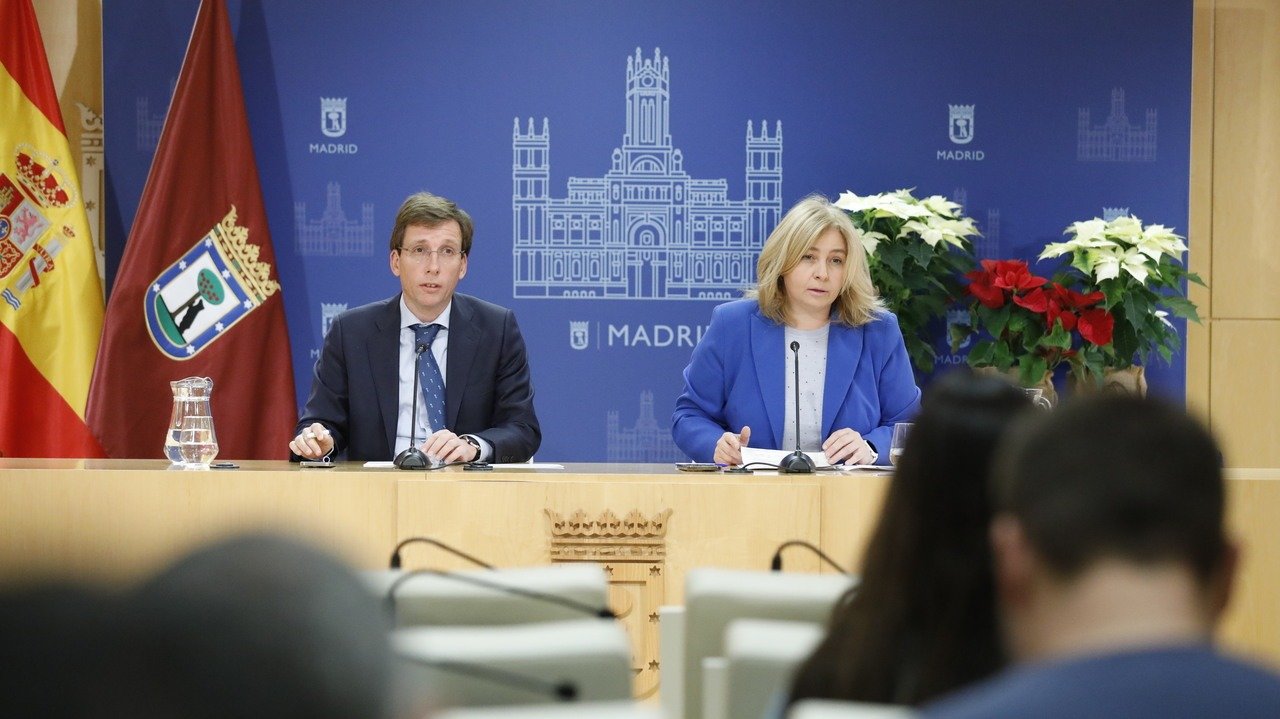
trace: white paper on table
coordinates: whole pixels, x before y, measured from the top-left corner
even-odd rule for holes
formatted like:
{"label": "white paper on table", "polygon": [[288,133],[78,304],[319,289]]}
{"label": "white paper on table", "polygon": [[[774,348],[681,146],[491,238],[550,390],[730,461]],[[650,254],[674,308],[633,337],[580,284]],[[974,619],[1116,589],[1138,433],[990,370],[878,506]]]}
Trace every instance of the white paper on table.
{"label": "white paper on table", "polygon": [[[495,469],[555,469],[564,470],[563,464],[549,463],[496,463],[491,465]],[[364,468],[379,469],[390,469],[395,467],[394,462],[388,461],[369,461],[364,463]],[[431,467],[440,466],[440,463],[435,462],[431,462]]]}
{"label": "white paper on table", "polygon": [[[744,465],[754,462],[758,462],[776,465],[793,452],[784,450],[774,450],[746,447],[741,447],[741,454]],[[879,465],[861,464],[851,465],[841,464],[831,465],[824,452],[818,451],[816,452],[805,452],[814,462],[816,468],[832,467],[841,471],[890,471],[894,468],[890,465]]]}
{"label": "white paper on table", "polygon": [[504,469],[556,469],[561,470],[565,469],[564,465],[555,463],[527,463],[496,463],[491,465],[495,470]]}
{"label": "white paper on table", "polygon": [[[368,461],[363,464],[364,468],[379,469],[391,469],[396,468],[394,461]],[[441,466],[443,463],[432,460],[428,460],[428,468],[433,468]]]}
{"label": "white paper on table", "polygon": [[[787,456],[794,452],[783,450],[774,450],[746,447],[740,449],[743,464],[746,465],[755,462],[777,465]],[[816,467],[827,467],[831,465],[824,452],[805,452],[813,461]]]}

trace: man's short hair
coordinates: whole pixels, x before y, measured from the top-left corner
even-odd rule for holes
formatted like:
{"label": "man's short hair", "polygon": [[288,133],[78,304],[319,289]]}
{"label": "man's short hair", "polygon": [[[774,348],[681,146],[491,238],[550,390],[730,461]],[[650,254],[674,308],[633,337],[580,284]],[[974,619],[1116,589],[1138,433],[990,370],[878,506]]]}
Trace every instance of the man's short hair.
{"label": "man's short hair", "polygon": [[425,191],[410,195],[399,208],[390,240],[390,251],[401,250],[406,229],[411,226],[433,227],[452,220],[457,222],[461,231],[461,252],[465,255],[469,255],[474,231],[474,225],[471,217],[451,200]]}
{"label": "man's short hair", "polygon": [[1032,547],[1055,574],[1073,579],[1098,559],[1115,558],[1140,565],[1174,561],[1188,566],[1202,583],[1210,580],[1225,552],[1223,521],[1225,491],[1219,449],[1207,429],[1181,409],[1157,400],[1107,394],[1072,401],[1008,437],[993,479],[995,509],[1018,519]]}

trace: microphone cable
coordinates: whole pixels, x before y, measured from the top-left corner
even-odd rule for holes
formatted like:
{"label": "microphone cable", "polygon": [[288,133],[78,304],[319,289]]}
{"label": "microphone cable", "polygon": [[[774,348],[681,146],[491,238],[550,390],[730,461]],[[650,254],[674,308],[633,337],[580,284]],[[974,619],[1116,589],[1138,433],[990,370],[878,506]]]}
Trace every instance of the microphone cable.
{"label": "microphone cable", "polygon": [[775,552],[770,563],[770,571],[781,571],[782,567],[782,552],[789,547],[794,546],[801,546],[810,550],[820,558],[843,575],[849,576],[850,572],[837,563],[828,555],[816,546],[809,542],[804,540],[788,540],[780,545]]}
{"label": "microphone cable", "polygon": [[389,560],[389,569],[400,569],[402,565],[401,556],[401,551],[406,545],[419,542],[434,546],[483,568],[493,570],[494,566],[454,547],[431,537],[415,536],[400,541],[396,546]]}
{"label": "microphone cable", "polygon": [[523,674],[472,663],[431,659],[406,654],[399,650],[396,655],[402,660],[446,672],[469,677],[492,683],[518,688],[540,695],[552,697],[566,703],[578,699],[578,690],[575,684],[567,680],[549,681]]}

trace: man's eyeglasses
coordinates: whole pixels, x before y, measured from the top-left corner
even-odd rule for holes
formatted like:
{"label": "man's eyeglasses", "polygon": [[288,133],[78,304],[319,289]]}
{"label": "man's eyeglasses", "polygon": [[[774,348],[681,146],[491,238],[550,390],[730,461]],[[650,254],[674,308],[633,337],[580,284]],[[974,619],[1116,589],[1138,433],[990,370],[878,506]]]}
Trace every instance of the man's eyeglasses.
{"label": "man's eyeglasses", "polygon": [[417,245],[409,248],[398,248],[401,255],[417,263],[425,263],[429,255],[435,255],[441,264],[450,264],[460,259],[464,254],[458,249],[451,246],[446,246],[436,250],[431,250],[425,245]]}

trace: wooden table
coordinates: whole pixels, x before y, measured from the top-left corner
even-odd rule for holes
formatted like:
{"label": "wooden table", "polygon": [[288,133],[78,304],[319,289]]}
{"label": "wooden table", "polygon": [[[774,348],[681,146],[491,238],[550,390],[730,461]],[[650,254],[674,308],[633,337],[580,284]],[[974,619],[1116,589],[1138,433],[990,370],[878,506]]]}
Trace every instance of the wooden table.
{"label": "wooden table", "polygon": [[[280,461],[244,461],[237,470],[186,471],[169,469],[163,460],[0,460],[0,581],[66,575],[112,582],[133,580],[201,543],[240,530],[287,531],[326,546],[360,569],[383,568],[398,539],[426,534],[501,566],[544,564],[550,561],[599,561],[610,572],[612,598],[636,639],[640,689],[656,683],[656,607],[682,603],[684,572],[698,566],[766,569],[776,547],[787,539],[805,539],[853,567],[874,523],[890,476],[874,473],[804,475],[681,473],[669,465],[617,464],[567,464],[564,469],[523,468],[483,472],[449,470],[409,473],[341,463],[332,469],[304,469]],[[1235,599],[1221,631],[1227,644],[1280,665],[1280,469],[1229,470],[1229,523],[1245,548]],[[460,568],[463,561],[419,544],[404,552],[405,567]],[[788,571],[822,571],[816,557],[798,548],[785,555]]]}

